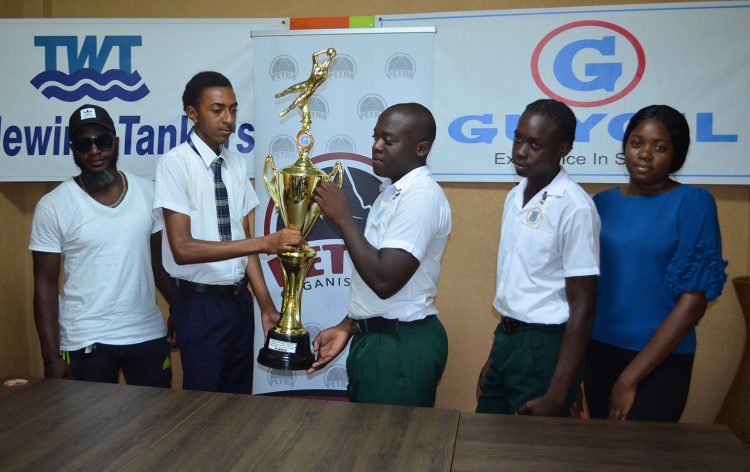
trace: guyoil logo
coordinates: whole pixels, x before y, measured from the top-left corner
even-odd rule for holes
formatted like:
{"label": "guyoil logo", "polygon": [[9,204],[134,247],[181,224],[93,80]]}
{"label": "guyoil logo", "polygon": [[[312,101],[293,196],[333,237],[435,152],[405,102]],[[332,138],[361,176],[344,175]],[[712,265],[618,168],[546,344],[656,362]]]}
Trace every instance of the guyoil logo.
{"label": "guyoil logo", "polygon": [[[34,46],[43,49],[45,70],[37,75],[31,80],[31,84],[49,99],[54,98],[67,102],[75,102],[87,96],[96,101],[105,102],[117,98],[129,102],[134,102],[146,96],[150,91],[137,71],[132,70],[132,49],[142,45],[142,36],[104,36],[99,46],[96,36],[85,36],[79,46],[79,36],[34,36]],[[67,72],[60,65],[66,60]],[[105,70],[106,65],[119,67]]]}
{"label": "guyoil logo", "polygon": [[582,20],[563,25],[546,34],[535,48],[531,61],[531,71],[533,79],[542,92],[551,98],[561,101],[571,106],[584,107],[593,107],[615,102],[630,93],[638,84],[644,75],[646,63],[645,53],[640,43],[634,35],[619,25],[599,20]]}

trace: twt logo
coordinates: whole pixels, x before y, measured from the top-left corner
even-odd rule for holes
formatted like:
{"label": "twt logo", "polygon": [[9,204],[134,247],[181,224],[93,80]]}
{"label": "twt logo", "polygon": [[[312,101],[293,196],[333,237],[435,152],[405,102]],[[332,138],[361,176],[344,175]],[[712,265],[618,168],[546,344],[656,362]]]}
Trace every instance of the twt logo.
{"label": "twt logo", "polygon": [[[45,70],[37,75],[30,81],[46,98],[55,98],[67,102],[75,102],[86,96],[98,101],[109,101],[116,98],[129,102],[137,101],[148,94],[149,90],[139,73],[133,70],[131,57],[133,48],[142,46],[142,36],[105,36],[99,46],[96,36],[85,36],[80,46],[78,36],[34,36],[34,46],[43,49]],[[59,64],[59,59],[67,60],[67,73],[62,69],[66,66]]]}
{"label": "twt logo", "polygon": [[532,54],[531,67],[532,75],[538,87],[548,96],[566,103],[571,106],[590,107],[604,105],[618,100],[631,92],[642,78],[645,68],[645,55],[642,47],[638,41],[630,32],[615,24],[596,20],[586,20],[571,23],[561,26],[550,32],[539,43]]}

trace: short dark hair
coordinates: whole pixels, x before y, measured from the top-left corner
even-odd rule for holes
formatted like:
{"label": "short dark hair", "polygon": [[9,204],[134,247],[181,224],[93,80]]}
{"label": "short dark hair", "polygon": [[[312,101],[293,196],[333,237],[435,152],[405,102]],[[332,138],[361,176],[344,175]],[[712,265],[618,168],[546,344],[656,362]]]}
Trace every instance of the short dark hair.
{"label": "short dark hair", "polygon": [[201,94],[206,88],[219,87],[227,87],[232,88],[231,82],[221,73],[213,71],[204,71],[198,73],[191,78],[186,85],[182,96],[183,110],[186,110],[189,105],[197,109]]}
{"label": "short dark hair", "polygon": [[540,99],[528,104],[523,113],[529,113],[538,114],[549,117],[555,120],[562,135],[563,140],[567,142],[572,148],[575,138],[575,134],[577,122],[574,112],[565,104],[559,101],[551,99]]}
{"label": "short dark hair", "polygon": [[390,112],[395,112],[409,116],[415,123],[415,128],[422,134],[418,139],[430,141],[430,143],[434,142],[436,135],[436,123],[433,115],[428,108],[418,103],[411,102],[409,103],[401,103],[393,105],[386,109],[383,113]]}
{"label": "short dark hair", "polygon": [[667,105],[650,105],[639,110],[629,121],[623,137],[622,146],[624,152],[631,133],[635,127],[645,120],[652,119],[660,121],[667,129],[671,137],[673,149],[673,156],[670,168],[670,173],[677,172],[683,165],[686,159],[690,143],[690,132],[688,123],[684,116],[677,110]]}

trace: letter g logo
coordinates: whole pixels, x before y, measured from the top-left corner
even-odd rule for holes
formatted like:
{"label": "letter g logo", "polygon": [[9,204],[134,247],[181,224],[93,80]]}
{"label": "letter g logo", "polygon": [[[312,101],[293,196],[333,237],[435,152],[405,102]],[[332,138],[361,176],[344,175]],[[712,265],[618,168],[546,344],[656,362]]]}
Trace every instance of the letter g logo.
{"label": "letter g logo", "polygon": [[561,49],[554,61],[554,74],[560,84],[572,90],[583,91],[599,90],[614,91],[616,81],[622,74],[622,63],[585,63],[585,76],[594,78],[588,81],[583,81],[577,78],[573,70],[573,62],[578,52],[587,49],[595,49],[603,56],[613,56],[615,51],[615,36],[605,36],[601,40],[589,39],[574,41]]}
{"label": "letter g logo", "polygon": [[532,76],[538,87],[549,97],[563,102],[571,106],[592,107],[612,103],[630,93],[640,81],[645,69],[645,55],[642,47],[638,41],[630,32],[615,24],[597,20],[584,20],[563,25],[550,32],[539,43],[532,54],[531,67]]}

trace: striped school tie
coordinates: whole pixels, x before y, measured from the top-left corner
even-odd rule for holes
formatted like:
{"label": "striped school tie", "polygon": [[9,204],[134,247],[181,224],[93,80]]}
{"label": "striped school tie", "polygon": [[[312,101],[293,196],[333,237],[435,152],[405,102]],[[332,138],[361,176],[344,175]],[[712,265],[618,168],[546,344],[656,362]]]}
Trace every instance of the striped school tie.
{"label": "striped school tie", "polygon": [[226,187],[222,179],[221,172],[221,168],[224,158],[218,157],[210,164],[214,174],[215,201],[217,216],[218,232],[221,241],[227,241],[232,240],[230,217],[228,201],[228,195]]}

